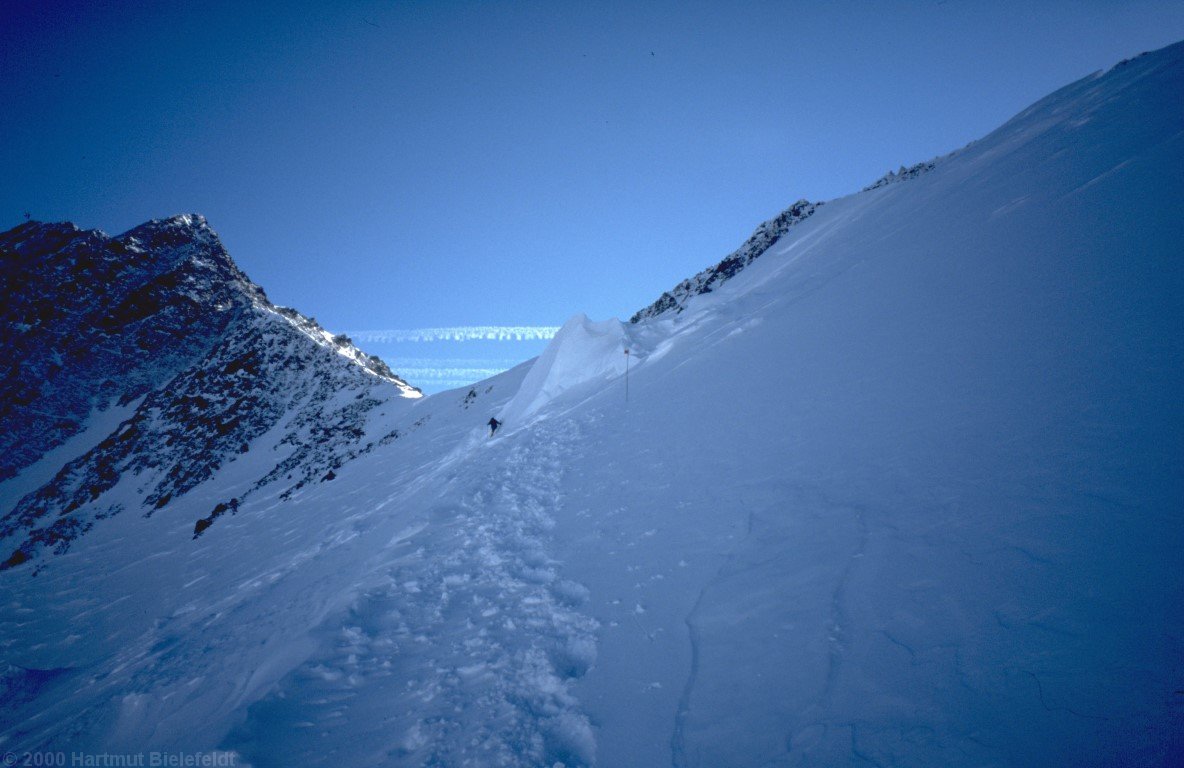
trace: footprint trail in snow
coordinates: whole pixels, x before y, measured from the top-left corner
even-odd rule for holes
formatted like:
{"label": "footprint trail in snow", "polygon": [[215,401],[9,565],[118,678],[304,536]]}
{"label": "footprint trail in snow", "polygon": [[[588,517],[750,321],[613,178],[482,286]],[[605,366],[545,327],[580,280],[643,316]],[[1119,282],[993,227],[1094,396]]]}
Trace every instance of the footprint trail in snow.
{"label": "footprint trail in snow", "polygon": [[393,544],[378,584],[362,593],[345,616],[325,623],[322,650],[285,678],[273,694],[250,708],[247,720],[228,740],[253,765],[338,764],[347,757],[350,765],[392,764],[456,766],[590,765],[596,758],[592,727],[568,688],[595,663],[597,622],[580,610],[589,595],[585,586],[562,579],[560,566],[547,553],[548,535],[562,506],[558,484],[577,431],[572,422],[545,423],[517,442],[479,478],[437,501],[428,526]]}

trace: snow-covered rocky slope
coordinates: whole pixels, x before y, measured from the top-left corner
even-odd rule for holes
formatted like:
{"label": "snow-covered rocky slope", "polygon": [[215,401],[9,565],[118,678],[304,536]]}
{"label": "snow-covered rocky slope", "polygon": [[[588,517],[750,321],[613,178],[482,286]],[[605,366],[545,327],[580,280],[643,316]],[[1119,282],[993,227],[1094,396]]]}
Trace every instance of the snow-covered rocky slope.
{"label": "snow-covered rocky slope", "polygon": [[249,463],[265,470],[252,486],[218,501],[203,527],[263,485],[294,480],[295,485],[324,479],[351,451],[360,450],[368,412],[392,399],[419,395],[377,358],[365,356],[344,337],[333,337],[294,310],[275,306],[236,266],[201,216],[179,216],[146,224],[115,238],[67,224],[26,223],[0,236],[3,306],[0,317],[5,372],[0,384],[0,410],[5,428],[0,446],[0,534],[12,552],[0,567],[23,565],[47,547],[61,553],[98,521],[125,511],[152,515],[254,449],[271,451],[263,462]]}
{"label": "snow-covered rocky slope", "polygon": [[[263,486],[195,540],[191,521],[268,472],[271,449],[262,444],[150,516],[114,515],[41,569],[13,568],[0,576],[3,750],[225,750],[249,765],[795,766],[832,765],[1177,765],[1184,761],[1184,549],[1181,372],[1184,368],[1184,177],[1184,45],[1176,45],[1081,80],[1040,101],[988,136],[916,173],[816,208],[719,281],[631,324],[573,317],[539,359],[471,388],[368,410],[365,442],[330,482]],[[492,413],[507,423],[492,440],[484,424]]]}

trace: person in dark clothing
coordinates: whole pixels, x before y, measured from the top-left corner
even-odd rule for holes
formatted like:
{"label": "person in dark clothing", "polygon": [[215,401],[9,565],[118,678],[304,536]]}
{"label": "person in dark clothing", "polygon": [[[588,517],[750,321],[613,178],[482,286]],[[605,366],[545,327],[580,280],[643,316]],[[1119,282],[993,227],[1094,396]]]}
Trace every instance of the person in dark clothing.
{"label": "person in dark clothing", "polygon": [[496,432],[502,423],[495,418],[491,418],[488,423],[490,428],[490,436],[492,437]]}

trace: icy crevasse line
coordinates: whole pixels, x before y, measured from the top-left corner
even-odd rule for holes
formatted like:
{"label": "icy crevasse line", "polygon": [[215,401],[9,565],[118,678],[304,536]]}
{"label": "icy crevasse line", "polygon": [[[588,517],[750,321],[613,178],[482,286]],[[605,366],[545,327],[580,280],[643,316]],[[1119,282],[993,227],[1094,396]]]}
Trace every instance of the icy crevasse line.
{"label": "icy crevasse line", "polygon": [[710,583],[702,588],[692,609],[685,619],[691,651],[691,659],[689,672],[678,702],[675,718],[674,729],[671,740],[671,760],[673,768],[684,768],[688,766],[686,751],[685,728],[686,717],[690,710],[690,701],[698,675],[700,647],[699,631],[694,619],[709,587]]}
{"label": "icy crevasse line", "polygon": [[[675,716],[674,730],[671,739],[671,760],[673,768],[686,768],[699,762],[688,762],[685,732],[686,719],[690,711],[692,697],[699,673],[700,655],[700,634],[696,619],[708,591],[717,584],[735,560],[735,549],[725,559],[713,577],[701,588],[694,604],[684,620],[687,629],[691,652],[691,660],[686,682],[680,695]],[[745,539],[752,535],[755,519],[754,513],[748,512]],[[742,546],[743,540],[736,545],[736,550]]]}

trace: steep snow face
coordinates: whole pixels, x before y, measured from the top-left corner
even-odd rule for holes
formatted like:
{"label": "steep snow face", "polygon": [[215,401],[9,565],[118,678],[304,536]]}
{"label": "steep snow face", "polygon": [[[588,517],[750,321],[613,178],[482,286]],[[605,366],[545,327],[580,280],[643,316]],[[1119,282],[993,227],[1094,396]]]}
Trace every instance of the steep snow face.
{"label": "steep snow face", "polygon": [[629,346],[624,327],[616,318],[601,322],[592,322],[584,314],[578,314],[565,323],[539,358],[533,363],[518,392],[502,412],[501,420],[511,425],[509,429],[518,429],[525,425],[530,417],[563,393],[590,385],[602,387],[604,383],[624,374],[627,364],[626,356]]}
{"label": "steep snow face", "polygon": [[[115,239],[65,225],[26,224],[0,236],[0,256],[6,269],[0,330],[5,346],[7,372],[0,393],[6,428],[0,474],[0,534],[14,549],[1,568],[22,564],[46,547],[61,553],[97,522],[132,507],[150,515],[207,480],[251,449],[251,443],[281,422],[291,425],[274,469],[258,480],[260,484],[291,477],[299,484],[319,479],[340,463],[362,436],[365,413],[391,397],[418,395],[378,359],[366,356],[343,337],[334,337],[293,310],[273,306],[235,265],[201,216],[181,216],[145,224]],[[44,454],[85,433],[90,448],[44,475],[46,466],[28,467]],[[107,496],[127,474],[137,476],[139,498]],[[108,416],[134,401],[139,407],[114,424]],[[238,506],[240,495],[227,495],[220,508]],[[343,391],[357,395],[348,405],[337,401]]]}
{"label": "steep snow face", "polygon": [[[265,484],[196,540],[190,522],[270,471],[288,429],[280,424],[255,439],[249,452],[146,520],[129,514],[108,519],[34,578],[27,567],[0,575],[4,749],[230,750],[249,765],[937,765],[1184,764],[1184,702],[1180,694],[1184,599],[1180,371],[1184,369],[1184,219],[1184,44],[1069,85],[924,173],[825,204],[713,290],[628,326],[573,319],[544,358],[462,391],[368,408],[361,439],[327,482]],[[623,345],[639,350],[624,398]],[[490,440],[485,421],[502,413],[507,430]],[[131,474],[107,494],[138,494]]]}
{"label": "steep snow face", "polygon": [[[1178,45],[1066,87],[918,177],[826,204],[714,295],[697,297],[682,314],[647,323],[675,349],[633,371],[627,412],[613,392],[583,411],[601,425],[578,484],[563,489],[575,519],[560,556],[572,558],[568,575],[621,605],[593,612],[603,627],[596,669],[575,689],[602,730],[597,752],[605,764],[674,762],[678,766],[881,764],[907,765],[1178,764],[1184,756],[1184,703],[1178,685],[1184,623],[1184,574],[1175,561],[1184,538],[1181,376],[1184,362],[1184,224],[1176,213],[1184,202],[1184,47]],[[656,745],[651,736],[676,712],[670,741]],[[624,715],[612,707],[632,694]]]}

